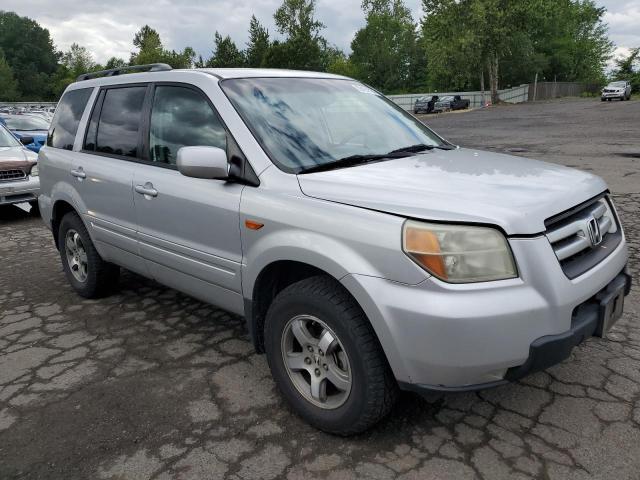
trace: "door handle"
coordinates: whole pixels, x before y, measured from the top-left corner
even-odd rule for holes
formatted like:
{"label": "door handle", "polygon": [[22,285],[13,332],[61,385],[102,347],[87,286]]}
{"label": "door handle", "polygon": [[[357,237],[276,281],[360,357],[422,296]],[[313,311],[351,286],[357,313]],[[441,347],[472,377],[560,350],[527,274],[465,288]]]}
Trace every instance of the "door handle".
{"label": "door handle", "polygon": [[86,174],[83,169],[82,167],[78,167],[78,169],[72,169],[70,172],[71,175],[79,179],[84,179],[86,178]]}
{"label": "door handle", "polygon": [[135,192],[136,192],[145,196],[146,197],[157,197],[158,193],[158,191],[154,188],[152,183],[148,182],[147,182],[143,185],[136,185],[134,188]]}

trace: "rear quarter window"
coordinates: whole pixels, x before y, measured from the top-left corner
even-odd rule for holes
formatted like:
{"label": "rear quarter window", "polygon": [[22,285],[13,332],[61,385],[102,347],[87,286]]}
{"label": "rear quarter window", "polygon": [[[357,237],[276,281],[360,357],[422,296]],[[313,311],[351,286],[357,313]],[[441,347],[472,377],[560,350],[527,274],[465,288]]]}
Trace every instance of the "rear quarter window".
{"label": "rear quarter window", "polygon": [[72,150],[79,123],[93,88],[87,88],[69,91],[62,97],[56,108],[55,113],[47,139],[47,146],[68,150]]}

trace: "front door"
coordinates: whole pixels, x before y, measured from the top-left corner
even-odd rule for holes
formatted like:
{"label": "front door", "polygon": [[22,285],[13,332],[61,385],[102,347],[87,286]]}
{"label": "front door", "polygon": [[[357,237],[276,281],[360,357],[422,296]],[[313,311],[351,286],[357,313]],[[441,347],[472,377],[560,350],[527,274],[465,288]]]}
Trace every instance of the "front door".
{"label": "front door", "polygon": [[118,264],[142,274],[146,274],[146,268],[138,253],[137,230],[137,220],[134,208],[133,183],[135,162],[140,156],[139,133],[147,85],[110,87],[101,90],[94,106],[81,152],[74,153],[71,161],[70,170],[74,185],[79,194],[79,201],[84,202],[85,219],[96,247],[104,259]]}
{"label": "front door", "polygon": [[183,146],[213,146],[226,149],[227,132],[217,113],[203,94],[194,88],[172,84],[157,84],[153,92],[148,136],[147,161],[136,164],[134,178],[134,201],[138,223],[140,252],[145,261],[150,275],[162,283],[236,313],[243,313],[240,271],[242,255],[240,239],[239,216],[240,195],[244,186],[219,180],[197,179],[183,176],[176,169],[177,150]]}

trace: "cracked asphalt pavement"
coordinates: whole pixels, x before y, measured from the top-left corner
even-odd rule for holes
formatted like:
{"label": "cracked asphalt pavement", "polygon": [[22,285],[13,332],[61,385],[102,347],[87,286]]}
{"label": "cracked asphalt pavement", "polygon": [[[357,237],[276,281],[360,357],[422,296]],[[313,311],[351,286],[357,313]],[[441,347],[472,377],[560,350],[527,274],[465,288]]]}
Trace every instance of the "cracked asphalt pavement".
{"label": "cracked asphalt pavement", "polygon": [[426,399],[406,393],[388,419],[364,435],[348,439],[332,437],[311,428],[293,414],[275,391],[264,356],[254,354],[242,319],[130,273],[123,273],[118,294],[97,301],[81,300],[66,282],[51,236],[39,219],[16,207],[0,208],[0,478],[95,479],[350,479],[528,479],[640,479],[640,291],[638,287],[640,216],[640,101],[604,103],[573,99],[494,108],[466,113],[422,118],[440,133],[460,145],[511,152],[590,170],[608,180],[626,231],[636,285],[627,299],[625,313],[606,339],[591,339],[577,348],[568,361],[511,385],[474,393],[452,394]]}

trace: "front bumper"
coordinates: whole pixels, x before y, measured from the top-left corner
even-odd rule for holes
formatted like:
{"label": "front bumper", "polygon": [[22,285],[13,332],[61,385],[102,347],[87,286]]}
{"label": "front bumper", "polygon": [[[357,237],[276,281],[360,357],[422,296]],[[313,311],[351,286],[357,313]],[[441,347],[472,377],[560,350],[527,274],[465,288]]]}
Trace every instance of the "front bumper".
{"label": "front bumper", "polygon": [[[373,325],[395,376],[401,387],[411,390],[468,390],[498,385],[549,365],[542,360],[548,340],[566,339],[555,345],[559,352],[554,363],[566,357],[575,343],[592,334],[592,320],[587,321],[588,327],[576,319],[577,308],[603,290],[624,270],[628,256],[624,239],[607,258],[581,276],[571,280],[566,277],[546,237],[509,239],[518,263],[520,277],[516,279],[462,285],[446,284],[432,277],[417,285],[410,286],[370,276],[349,275],[341,280],[360,304]],[[581,319],[591,315],[579,310]]]}
{"label": "front bumper", "polygon": [[601,94],[601,98],[605,99],[612,98],[625,98],[625,93],[623,92],[602,92]]}
{"label": "front bumper", "polygon": [[0,182],[0,205],[12,204],[37,200],[40,188],[40,184],[39,177],[28,176],[22,180]]}

